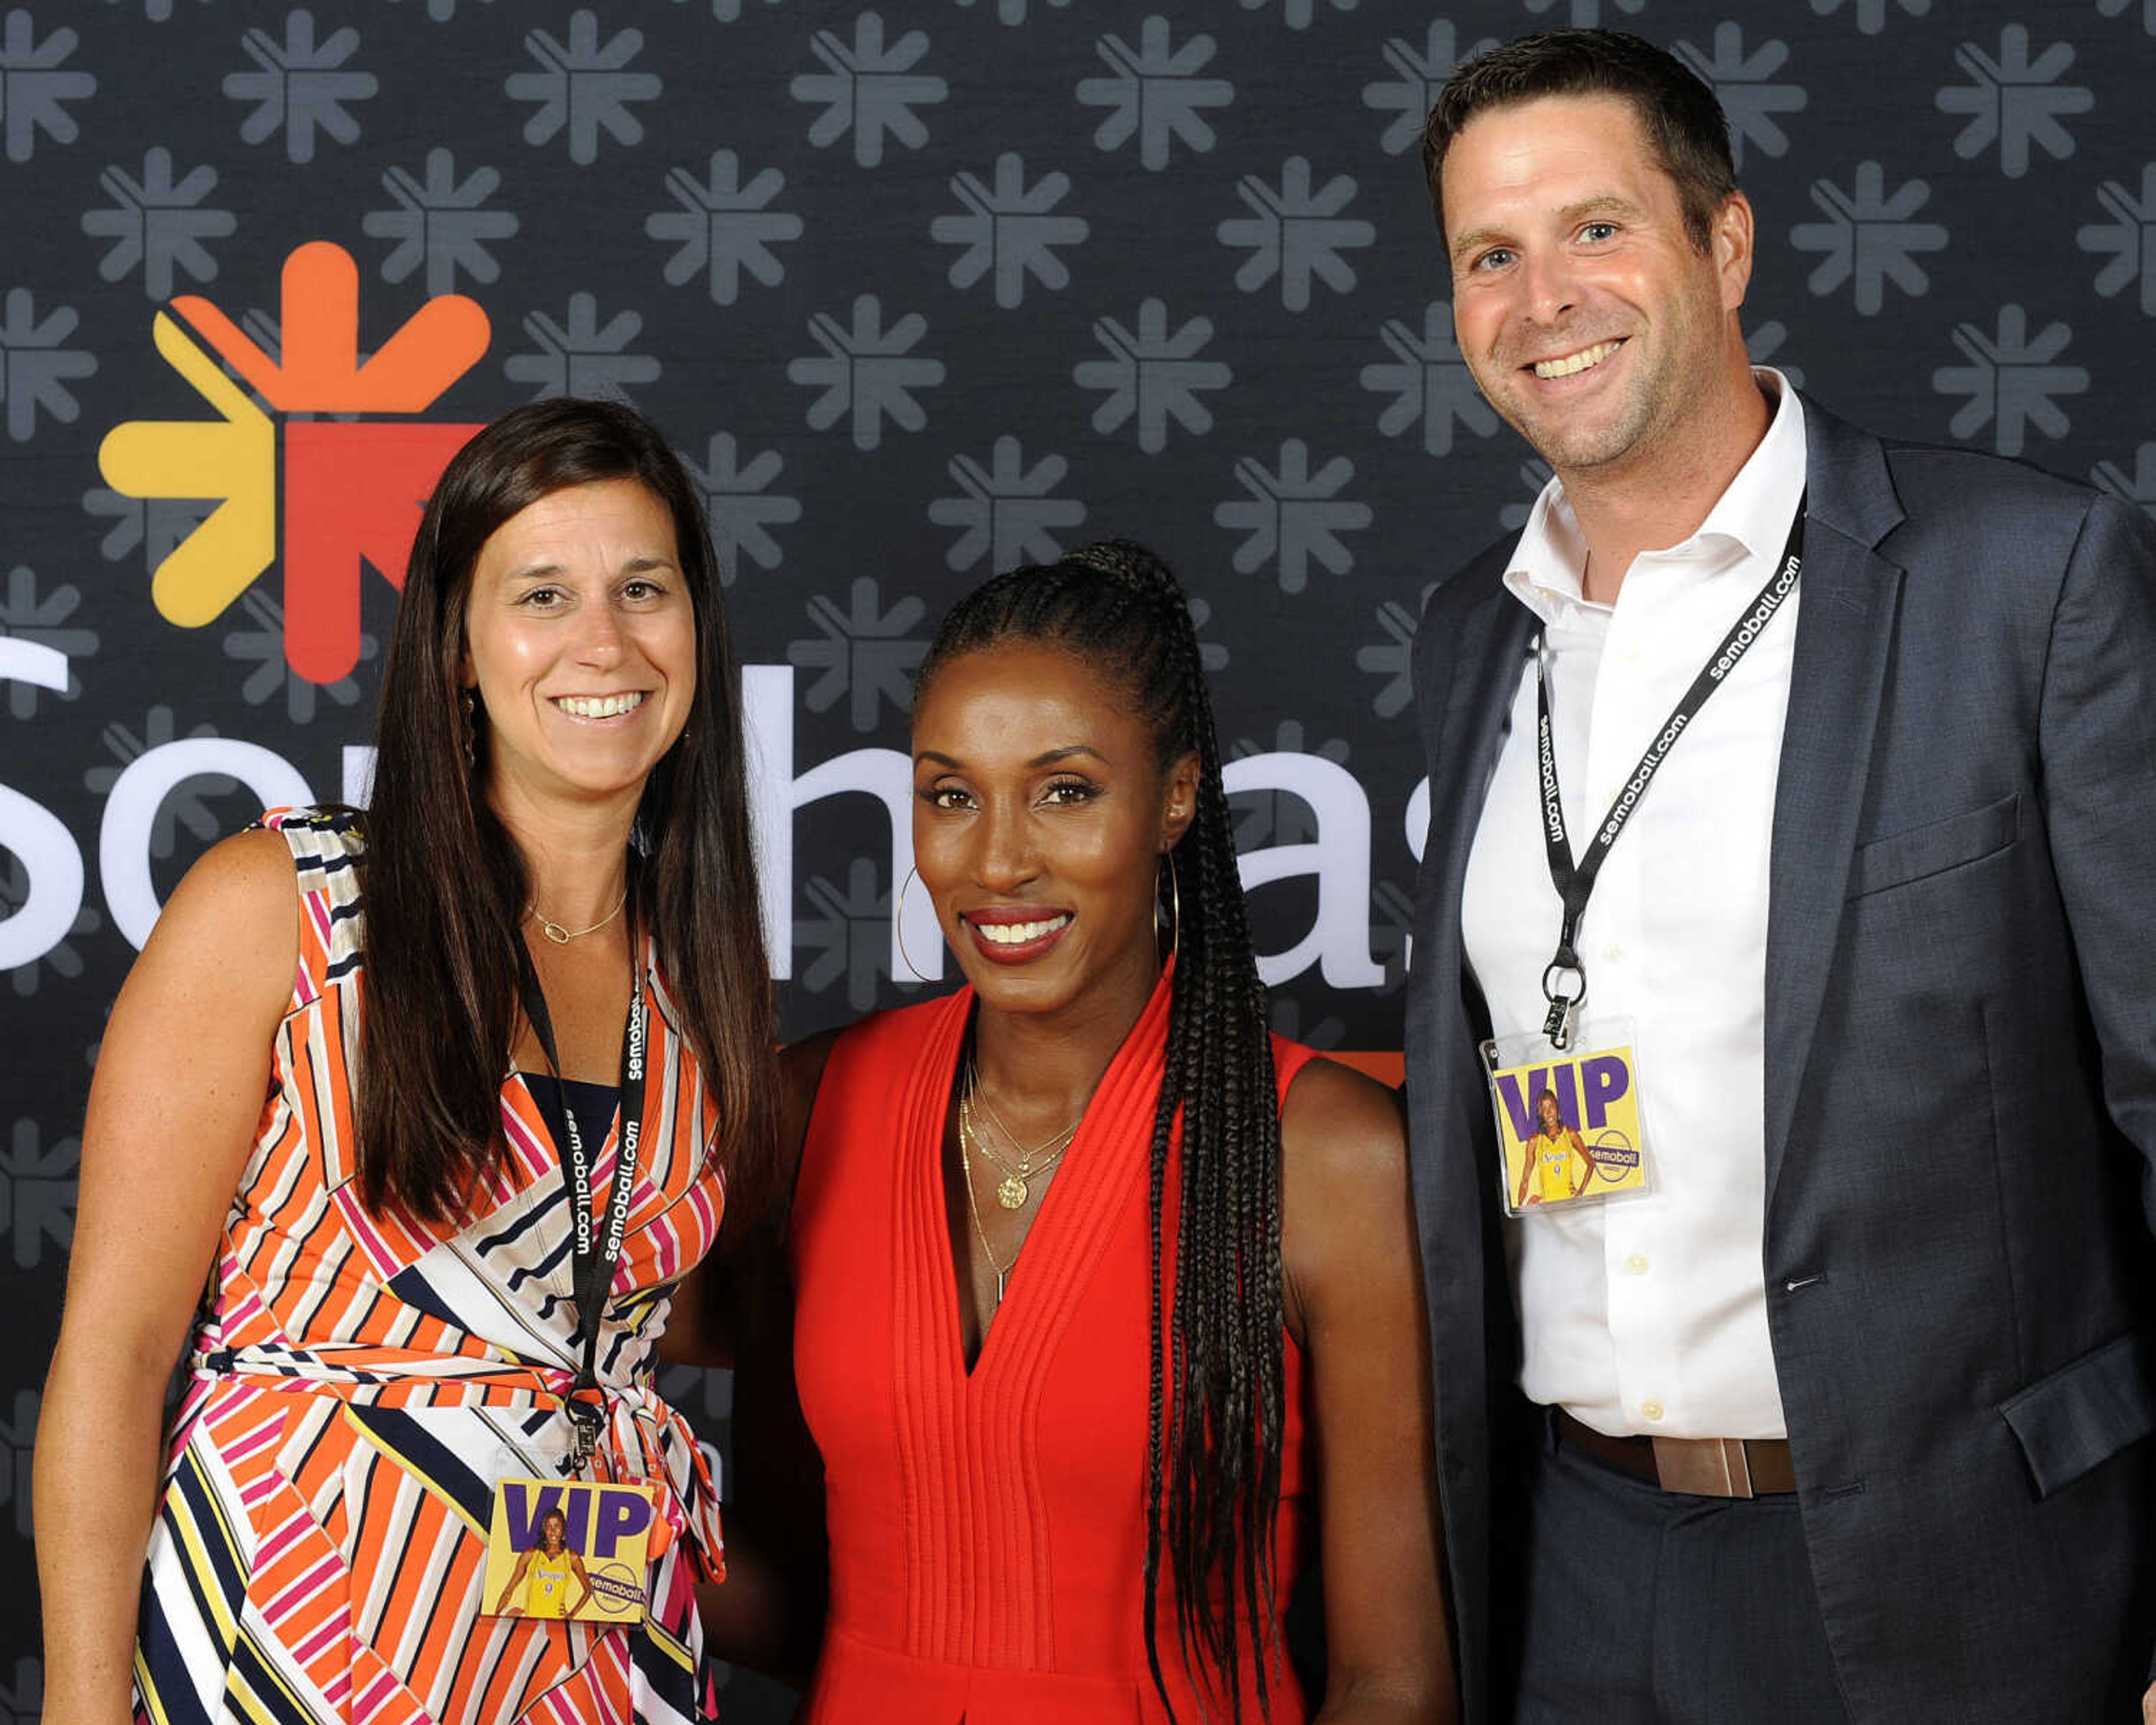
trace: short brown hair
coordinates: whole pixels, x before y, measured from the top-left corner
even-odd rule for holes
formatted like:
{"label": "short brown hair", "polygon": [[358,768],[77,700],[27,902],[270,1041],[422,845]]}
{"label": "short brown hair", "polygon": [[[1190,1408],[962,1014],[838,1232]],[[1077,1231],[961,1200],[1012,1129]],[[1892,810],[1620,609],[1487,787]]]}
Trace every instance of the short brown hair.
{"label": "short brown hair", "polygon": [[1612,95],[1630,103],[1660,165],[1676,186],[1688,238],[1700,252],[1708,249],[1715,213],[1737,187],[1726,117],[1712,89],[1671,54],[1635,35],[1611,30],[1568,28],[1535,33],[1491,50],[1459,66],[1440,90],[1424,125],[1422,147],[1427,182],[1440,231],[1445,223],[1440,180],[1443,162],[1451,144],[1470,121],[1480,113],[1548,96]]}

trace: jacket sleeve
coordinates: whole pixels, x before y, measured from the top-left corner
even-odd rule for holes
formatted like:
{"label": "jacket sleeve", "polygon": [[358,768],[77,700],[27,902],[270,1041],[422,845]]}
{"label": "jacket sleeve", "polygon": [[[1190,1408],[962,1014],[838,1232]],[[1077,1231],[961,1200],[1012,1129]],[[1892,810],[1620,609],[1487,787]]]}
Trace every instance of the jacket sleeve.
{"label": "jacket sleeve", "polygon": [[2052,621],[2038,717],[2044,816],[2087,1004],[2102,1052],[2102,1086],[2108,1114],[2143,1158],[2143,1208],[2156,1229],[2156,527],[2143,513],[2106,496],[2091,501],[2067,565]]}
{"label": "jacket sleeve", "polygon": [[[2040,710],[2039,737],[2049,841],[2100,1048],[2104,1099],[2110,1117],[2142,1156],[2143,1209],[2156,1229],[2156,528],[2143,514],[2107,497],[2091,502],[2069,562],[2053,618]],[[2156,1681],[2156,1654],[2147,1675]]]}

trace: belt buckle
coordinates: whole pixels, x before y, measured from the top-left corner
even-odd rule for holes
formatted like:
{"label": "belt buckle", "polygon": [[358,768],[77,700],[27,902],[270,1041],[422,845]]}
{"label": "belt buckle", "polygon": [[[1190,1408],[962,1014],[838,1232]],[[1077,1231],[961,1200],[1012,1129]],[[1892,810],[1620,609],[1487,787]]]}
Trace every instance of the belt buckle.
{"label": "belt buckle", "polygon": [[1658,1483],[1665,1491],[1687,1495],[1748,1499],[1755,1496],[1743,1440],[1729,1439],[1691,1440],[1656,1437],[1652,1440]]}

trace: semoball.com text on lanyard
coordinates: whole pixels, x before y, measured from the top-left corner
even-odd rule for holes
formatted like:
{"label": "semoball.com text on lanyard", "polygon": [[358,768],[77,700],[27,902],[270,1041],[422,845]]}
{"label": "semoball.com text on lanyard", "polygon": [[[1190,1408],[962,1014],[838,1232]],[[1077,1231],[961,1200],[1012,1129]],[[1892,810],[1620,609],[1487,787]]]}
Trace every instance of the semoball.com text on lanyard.
{"label": "semoball.com text on lanyard", "polygon": [[[639,1153],[645,1080],[646,1005],[641,965],[633,965],[632,997],[624,1030],[619,1094],[622,1123],[613,1180],[603,1230],[595,1239],[591,1197],[592,1158],[561,1077],[559,1059],[547,1003],[527,954],[520,951],[519,990],[522,1006],[557,1081],[548,1122],[560,1153],[572,1220],[572,1270],[580,1368],[565,1403],[573,1432],[572,1463],[579,1473],[589,1464],[605,1421],[605,1400],[595,1369],[602,1315],[621,1251]],[[635,923],[632,921],[631,946],[635,951]]]}
{"label": "semoball.com text on lanyard", "polygon": [[1542,976],[1542,990],[1548,1009],[1540,1034],[1493,1039],[1482,1046],[1496,1130],[1502,1197],[1508,1214],[1646,1191],[1653,1183],[1641,1118],[1635,1039],[1630,1023],[1609,1019],[1589,1026],[1580,1017],[1589,981],[1577,945],[1581,922],[1604,860],[1686,729],[1771,624],[1799,582],[1806,506],[1800,497],[1784,547],[1768,578],[1680,698],[1617,793],[1580,858],[1573,855],[1560,797],[1544,641],[1534,640],[1537,701],[1536,757],[1544,848],[1563,914],[1555,951]]}

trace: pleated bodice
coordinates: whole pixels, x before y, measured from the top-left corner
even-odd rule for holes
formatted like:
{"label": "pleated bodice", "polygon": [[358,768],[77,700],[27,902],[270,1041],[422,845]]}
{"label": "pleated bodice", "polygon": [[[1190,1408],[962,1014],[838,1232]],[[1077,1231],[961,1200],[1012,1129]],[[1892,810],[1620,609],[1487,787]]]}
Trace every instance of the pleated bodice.
{"label": "pleated bodice", "polygon": [[[972,1371],[964,1363],[942,1162],[947,1115],[973,999],[969,991],[869,1019],[839,1040],[826,1066],[803,1158],[791,1239],[798,1301],[794,1350],[803,1406],[824,1461],[833,1574],[830,1625],[808,1717],[922,1725],[1164,1719],[1146,1667],[1142,1626],[1149,1369],[1147,1168],[1170,999],[1163,982],[1106,1072],[1035,1219]],[[1301,1354],[1286,1340],[1282,1504],[1274,1533],[1281,1596],[1303,1557],[1310,1489]],[[1275,1040],[1281,1095],[1311,1051]],[[1275,1721],[1305,1717],[1284,1669],[1274,1692]],[[1175,1168],[1171,1163],[1163,1276],[1173,1287]],[[1163,1584],[1163,1655],[1175,1666],[1172,1606]]]}

